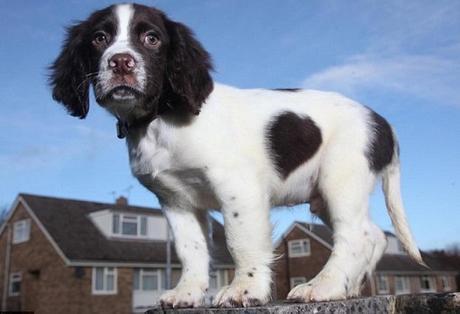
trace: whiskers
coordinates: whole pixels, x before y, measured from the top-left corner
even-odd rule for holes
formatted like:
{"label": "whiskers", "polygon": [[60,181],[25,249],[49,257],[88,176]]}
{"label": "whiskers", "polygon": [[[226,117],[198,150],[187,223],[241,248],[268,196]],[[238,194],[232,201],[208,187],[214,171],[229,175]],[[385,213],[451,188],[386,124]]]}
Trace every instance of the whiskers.
{"label": "whiskers", "polygon": [[88,83],[89,82],[94,78],[99,75],[100,72],[98,70],[97,72],[93,72],[86,74],[84,78],[77,87],[77,91],[78,91],[82,88],[85,88],[84,84]]}

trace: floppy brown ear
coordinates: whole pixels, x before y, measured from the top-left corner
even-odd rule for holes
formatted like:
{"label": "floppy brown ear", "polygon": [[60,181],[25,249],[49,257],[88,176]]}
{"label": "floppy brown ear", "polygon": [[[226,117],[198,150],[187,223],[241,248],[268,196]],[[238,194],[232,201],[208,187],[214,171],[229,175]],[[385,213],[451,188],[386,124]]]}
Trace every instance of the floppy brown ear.
{"label": "floppy brown ear", "polygon": [[194,114],[199,114],[202,104],[211,92],[213,88],[213,82],[210,73],[212,69],[212,62],[209,54],[195,38],[193,32],[183,24],[171,21],[165,17],[165,24],[170,40],[167,62],[166,73],[166,78],[169,83],[171,91],[176,97],[178,96],[190,112]]}
{"label": "floppy brown ear", "polygon": [[53,99],[63,104],[71,115],[76,117],[83,118],[87,115],[89,108],[89,87],[92,80],[87,76],[90,72],[90,58],[89,51],[84,46],[84,22],[67,28],[67,37],[64,43],[60,54],[50,67],[50,72],[49,82],[53,90]]}

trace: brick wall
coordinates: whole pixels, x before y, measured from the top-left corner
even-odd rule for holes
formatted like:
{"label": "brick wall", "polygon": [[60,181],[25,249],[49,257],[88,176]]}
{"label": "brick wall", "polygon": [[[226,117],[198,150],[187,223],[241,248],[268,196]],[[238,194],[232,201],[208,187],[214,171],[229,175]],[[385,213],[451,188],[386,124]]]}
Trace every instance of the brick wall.
{"label": "brick wall", "polygon": [[117,268],[117,294],[111,295],[91,295],[92,283],[92,268],[89,267],[85,269],[85,274],[83,278],[79,280],[80,282],[78,287],[73,287],[72,291],[78,291],[78,297],[75,298],[70,306],[77,313],[132,313],[132,302],[133,272],[133,268]]}
{"label": "brick wall", "polygon": [[[294,228],[285,238],[280,244],[276,250],[276,255],[281,257],[276,261],[274,269],[276,273],[274,279],[276,283],[274,294],[274,299],[285,299],[290,290],[290,277],[306,277],[306,280],[312,279],[322,268],[328,259],[331,251],[318,241],[310,237],[298,228]],[[310,256],[289,258],[288,253],[288,240],[303,239],[305,238],[310,239],[310,246],[311,254]]]}
{"label": "brick wall", "polygon": [[[64,262],[39,228],[31,218],[31,229],[30,238],[27,242],[11,245],[10,272],[22,272],[21,295],[7,298],[7,309],[12,310],[32,310],[37,314],[60,313],[76,314],[81,313],[130,313],[132,304],[132,286],[133,270],[128,268],[118,268],[118,293],[114,295],[91,295],[91,286],[92,268],[84,268],[83,276],[79,279],[75,274],[75,268],[66,266]],[[3,293],[4,273],[4,267],[7,233],[3,232],[0,236],[0,297]],[[30,217],[20,203],[10,221],[10,225],[16,221]]]}
{"label": "brick wall", "polygon": [[[454,292],[455,291],[459,291],[459,287],[457,286],[456,279],[454,275],[449,275],[448,278],[450,289],[447,289],[446,291]],[[444,290],[441,278],[441,276],[438,276],[436,281],[437,283],[437,288],[439,292],[444,292],[445,290]]]}

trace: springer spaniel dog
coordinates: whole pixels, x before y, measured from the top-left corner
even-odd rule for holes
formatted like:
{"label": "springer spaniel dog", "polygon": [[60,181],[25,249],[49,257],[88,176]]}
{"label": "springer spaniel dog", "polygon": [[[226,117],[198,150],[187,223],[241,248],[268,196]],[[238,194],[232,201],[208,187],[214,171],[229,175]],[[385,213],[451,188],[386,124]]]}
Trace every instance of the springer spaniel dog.
{"label": "springer spaniel dog", "polygon": [[207,209],[219,209],[223,215],[227,244],[236,265],[235,276],[231,284],[221,289],[214,300],[215,306],[231,307],[263,305],[270,300],[272,272],[271,267],[274,260],[270,207],[309,203],[312,212],[333,230],[333,251],[328,261],[319,274],[308,282],[297,286],[290,291],[287,299],[300,302],[334,300],[358,296],[364,276],[371,273],[385,250],[386,240],[383,232],[370,220],[368,212],[369,197],[377,180],[382,178],[386,204],[398,237],[409,256],[419,263],[424,264],[407,224],[400,192],[400,170],[398,144],[393,130],[386,120],[372,110],[336,93],[295,89],[244,89],[213,83],[210,73],[212,66],[210,56],[186,26],[170,19],[158,9],[136,4],[120,4],[93,13],[87,20],[70,27],[61,52],[51,67],[50,82],[55,100],[63,104],[71,115],[84,119],[89,109],[89,87],[93,85],[96,101],[117,119],[118,136],[126,139],[132,174],[149,190],[157,196],[174,235],[176,251],[183,265],[183,271],[177,286],[161,295],[161,304],[175,308],[202,306],[208,286],[210,258],[208,252],[205,218]]}

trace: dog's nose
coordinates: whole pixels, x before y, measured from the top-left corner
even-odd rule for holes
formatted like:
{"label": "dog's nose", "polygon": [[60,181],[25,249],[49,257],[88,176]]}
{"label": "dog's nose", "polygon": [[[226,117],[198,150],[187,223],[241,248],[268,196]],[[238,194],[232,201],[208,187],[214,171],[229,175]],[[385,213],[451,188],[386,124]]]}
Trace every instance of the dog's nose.
{"label": "dog's nose", "polygon": [[132,73],[136,66],[136,63],[134,59],[130,54],[126,53],[121,53],[113,55],[109,60],[108,63],[109,63],[109,67],[113,72],[117,74],[124,75]]}

